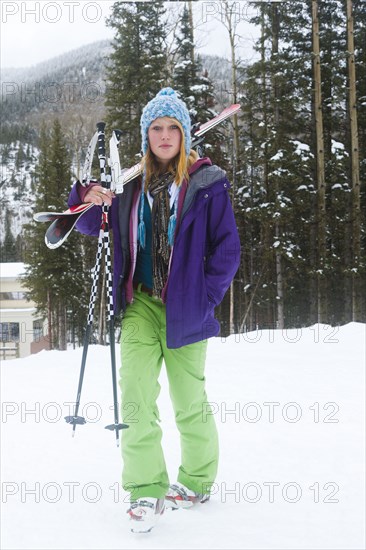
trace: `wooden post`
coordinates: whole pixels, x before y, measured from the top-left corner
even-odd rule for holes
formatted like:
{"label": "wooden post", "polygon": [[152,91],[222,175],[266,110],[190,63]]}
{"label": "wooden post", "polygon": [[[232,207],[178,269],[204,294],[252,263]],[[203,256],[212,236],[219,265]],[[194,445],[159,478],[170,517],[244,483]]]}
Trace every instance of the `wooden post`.
{"label": "wooden post", "polygon": [[359,294],[358,287],[359,276],[358,272],[361,249],[361,223],[360,206],[359,153],[356,89],[356,82],[353,21],[352,7],[352,0],[347,0],[347,42],[348,64],[349,92],[349,113],[351,140],[351,167],[352,189],[352,254],[353,258],[352,287],[352,321],[361,321],[360,307],[361,301]]}
{"label": "wooden post", "polygon": [[318,0],[312,0],[312,23],[313,45],[313,67],[314,89],[315,122],[316,142],[316,168],[318,197],[317,208],[317,223],[318,245],[318,264],[317,268],[318,274],[318,288],[317,292],[318,298],[318,323],[325,322],[325,303],[326,299],[324,271],[326,256],[326,239],[325,178],[324,147],[323,122],[322,107],[321,82],[320,45],[319,38]]}
{"label": "wooden post", "polygon": [[[278,246],[275,250],[276,282],[276,302],[277,324],[277,328],[281,329],[285,329],[284,308],[283,270],[282,267],[282,248]],[[271,93],[273,105],[275,136],[276,150],[280,149],[281,137],[279,131],[280,116],[279,111],[279,96],[277,72],[277,68],[271,64],[271,78],[272,88]],[[278,7],[275,2],[272,6],[272,20],[271,24],[272,30],[272,61],[277,59],[279,39],[279,20]],[[281,239],[281,228],[280,224],[276,219],[275,226],[275,234],[276,240]],[[275,190],[277,199],[279,191],[279,176],[275,175]]]}

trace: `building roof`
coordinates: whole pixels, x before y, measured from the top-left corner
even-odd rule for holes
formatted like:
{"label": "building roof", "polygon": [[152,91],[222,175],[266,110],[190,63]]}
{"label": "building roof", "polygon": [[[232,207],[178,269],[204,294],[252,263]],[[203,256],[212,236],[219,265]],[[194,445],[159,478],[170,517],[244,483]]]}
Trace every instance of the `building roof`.
{"label": "building roof", "polygon": [[0,263],[0,277],[3,278],[16,278],[20,277],[25,274],[25,264],[21,262],[10,262],[8,263]]}
{"label": "building roof", "polygon": [[37,308],[33,307],[28,307],[30,308],[12,308],[0,309],[1,313],[1,314],[6,313],[17,312],[15,313],[24,312],[35,312]]}

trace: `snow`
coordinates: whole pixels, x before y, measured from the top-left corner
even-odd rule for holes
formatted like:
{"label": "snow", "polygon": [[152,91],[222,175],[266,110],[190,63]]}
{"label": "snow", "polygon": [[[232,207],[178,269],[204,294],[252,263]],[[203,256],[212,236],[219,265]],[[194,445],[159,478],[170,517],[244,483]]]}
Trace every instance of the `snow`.
{"label": "snow", "polygon": [[345,150],[345,146],[344,144],[333,139],[331,141],[331,153],[335,155],[336,159],[341,160],[346,156],[350,156],[349,155]]}
{"label": "snow", "polygon": [[191,61],[189,60],[183,60],[175,64],[175,69],[180,69],[184,70],[189,66],[191,65]]}
{"label": "snow", "polygon": [[281,151],[279,151],[268,160],[273,161],[281,160],[282,159],[284,155],[283,156],[283,151],[279,150]]}
{"label": "snow", "polygon": [[[73,412],[72,402],[76,394],[82,350],[45,351],[27,358],[3,361],[1,367],[2,397],[2,548],[19,550],[118,549],[181,549],[185,548],[216,549],[364,549],[364,481],[365,358],[366,324],[351,323],[341,327],[322,325],[289,330],[264,330],[209,340],[206,370],[208,398],[212,405],[220,436],[220,466],[211,501],[190,510],[166,511],[153,531],[146,535],[131,534],[127,518],[127,495],[120,488],[121,457],[112,433],[103,427],[113,421],[109,349],[93,345],[89,351],[81,400],[81,413],[90,421],[84,426],[77,426],[75,439],[63,417]],[[164,436],[163,445],[171,481],[175,481],[180,456],[179,441],[170,402],[164,367],[160,378],[161,392],[158,401]]]}
{"label": "snow", "polygon": [[333,153],[337,151],[338,150],[344,150],[345,148],[344,144],[333,139],[331,140],[332,144],[332,151]]}
{"label": "snow", "polygon": [[8,263],[0,263],[0,274],[1,278],[17,278],[24,274],[25,272],[25,264],[20,262],[10,262]]}
{"label": "snow", "polygon": [[295,147],[294,153],[297,155],[301,156],[303,161],[309,160],[309,159],[314,157],[310,150],[310,146],[307,144],[298,140],[294,139],[289,141],[292,142]]}
{"label": "snow", "polygon": [[200,84],[202,85],[196,85],[190,86],[190,91],[194,93],[203,93],[207,91],[208,89],[208,85],[204,84]]}
{"label": "snow", "polygon": [[22,312],[31,312],[36,311],[36,308],[32,307],[30,308],[5,308],[7,309],[1,308],[0,312],[2,313],[6,313],[17,312],[17,313]]}
{"label": "snow", "polygon": [[[0,153],[1,161],[0,165],[1,179],[0,200],[4,215],[9,210],[11,231],[14,237],[21,233],[22,226],[30,220],[34,206],[34,193],[31,189],[31,184],[35,169],[37,159],[39,155],[39,150],[33,146],[17,141],[8,145],[0,144]],[[5,221],[6,217],[5,215],[0,218],[0,241],[3,242],[5,235]],[[19,152],[23,150],[23,159],[19,161]],[[9,148],[8,152],[4,154],[8,146]]]}
{"label": "snow", "polygon": [[303,151],[309,153],[310,151],[310,147],[308,144],[301,142],[298,140],[290,140],[296,147],[295,153],[300,155]]}

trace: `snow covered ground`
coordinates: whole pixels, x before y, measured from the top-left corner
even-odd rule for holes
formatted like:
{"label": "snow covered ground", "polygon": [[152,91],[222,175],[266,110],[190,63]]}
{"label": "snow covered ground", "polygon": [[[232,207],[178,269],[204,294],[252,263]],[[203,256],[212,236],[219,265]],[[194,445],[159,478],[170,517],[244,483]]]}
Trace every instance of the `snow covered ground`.
{"label": "snow covered ground", "polygon": [[[82,349],[65,352],[43,352],[28,358],[2,362],[1,477],[2,486],[1,549],[171,549],[364,549],[364,510],[365,358],[366,325],[353,323],[338,328],[321,325],[299,330],[265,331],[210,340],[207,362],[207,389],[219,430],[221,445],[220,469],[211,501],[192,510],[167,511],[151,534],[132,534],[128,529],[126,493],[120,489],[121,458],[112,433],[103,427],[113,421],[109,349],[94,345],[90,350],[82,395],[82,412],[90,422],[78,427],[74,439],[63,417],[72,413],[71,402],[75,399]],[[166,376],[162,369],[159,403],[164,435],[163,443],[172,482],[179,465],[179,441],[170,404]]]}

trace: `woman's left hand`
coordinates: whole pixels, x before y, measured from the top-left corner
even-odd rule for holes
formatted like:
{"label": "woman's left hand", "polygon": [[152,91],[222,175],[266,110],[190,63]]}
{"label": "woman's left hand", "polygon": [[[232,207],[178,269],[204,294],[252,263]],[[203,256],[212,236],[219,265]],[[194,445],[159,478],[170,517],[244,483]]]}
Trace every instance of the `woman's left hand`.
{"label": "woman's left hand", "polygon": [[113,192],[99,185],[94,185],[90,187],[90,188],[84,198],[84,202],[90,202],[100,206],[105,203],[111,207],[112,200],[115,196]]}

